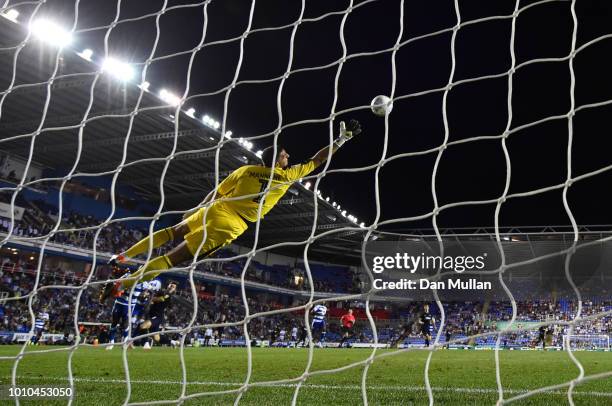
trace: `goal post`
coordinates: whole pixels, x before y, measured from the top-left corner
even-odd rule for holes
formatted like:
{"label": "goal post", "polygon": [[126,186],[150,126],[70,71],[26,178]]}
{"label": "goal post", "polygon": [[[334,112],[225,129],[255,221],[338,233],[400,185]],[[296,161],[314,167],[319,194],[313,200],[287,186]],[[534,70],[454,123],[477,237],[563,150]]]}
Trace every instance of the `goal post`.
{"label": "goal post", "polygon": [[589,350],[610,351],[610,336],[605,334],[596,334],[592,335],[574,334],[569,335],[567,334],[563,336],[563,349],[571,348],[573,350]]}

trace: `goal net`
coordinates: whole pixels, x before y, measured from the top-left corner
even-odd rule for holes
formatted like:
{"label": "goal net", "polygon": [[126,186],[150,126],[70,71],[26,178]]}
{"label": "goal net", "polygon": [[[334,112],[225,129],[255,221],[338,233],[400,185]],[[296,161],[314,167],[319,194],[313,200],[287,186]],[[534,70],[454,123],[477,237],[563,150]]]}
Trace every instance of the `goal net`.
{"label": "goal net", "polygon": [[569,346],[573,350],[604,350],[606,351],[610,349],[610,337],[607,335],[564,335],[564,347]]}
{"label": "goal net", "polygon": [[[585,211],[595,220],[599,193],[609,185],[609,154],[597,137],[606,132],[612,98],[601,89],[609,87],[609,22],[602,22],[597,10],[573,0],[516,1],[482,8],[454,0],[444,7],[375,0],[332,2],[117,1],[0,1],[0,139],[2,284],[0,305],[26,338],[17,351],[1,353],[5,382],[18,387],[25,364],[33,356],[58,352],[66,353],[65,383],[74,389],[79,383],[74,364],[86,346],[110,347],[98,340],[110,322],[110,308],[94,304],[103,285],[121,280],[106,265],[110,257],[158,230],[178,223],[189,209],[223,199],[217,187],[236,167],[260,162],[263,146],[273,145],[276,155],[284,146],[301,160],[317,146],[332,146],[341,120],[359,117],[365,130],[315,171],[292,185],[270,215],[255,222],[232,250],[174,265],[162,275],[186,281],[179,295],[184,305],[170,327],[155,333],[139,333],[132,322],[116,345],[122,352],[119,378],[126,388],[124,404],[134,403],[131,345],[156,334],[178,348],[180,395],[150,402],[175,403],[231,394],[236,404],[263,388],[291,388],[291,404],[299,403],[310,380],[358,370],[357,392],[365,405],[374,398],[371,383],[388,359],[424,350],[422,388],[393,381],[400,400],[404,390],[424,392],[430,405],[438,400],[432,365],[443,346],[492,348],[495,387],[469,393],[500,404],[559,390],[573,405],[577,385],[611,378],[612,371],[589,372],[573,350],[609,348],[611,305],[606,272],[589,274],[586,281],[572,271],[572,261],[590,247],[601,247],[611,240],[610,227],[581,227]],[[487,239],[500,262],[486,274],[496,283],[498,297],[448,298],[435,287],[426,289],[428,297],[401,299],[377,290],[367,248],[375,241],[423,243],[434,251],[447,240],[442,225],[451,218]],[[560,383],[517,391],[509,388],[501,350],[532,345],[541,326],[564,328],[564,349],[575,370]],[[316,368],[311,311],[317,304],[359,303],[368,353],[356,361]],[[303,368],[289,376],[257,380],[255,347],[271,321],[285,316],[300,320],[307,333],[307,357]],[[188,345],[219,343],[218,328],[233,338],[230,345],[244,346],[246,371],[229,383],[210,382],[217,390],[194,389]],[[554,257],[560,259],[545,304],[553,307],[536,313],[539,303],[520,271]],[[359,261],[351,289],[320,282],[325,259]],[[259,263],[279,250],[292,257],[299,271],[274,285],[274,266]],[[27,347],[32,338],[56,325],[60,313],[67,339],[62,347]],[[540,237],[546,249],[530,250],[530,232],[504,226],[506,213],[517,224],[551,224],[558,219],[567,227],[544,227]],[[396,302],[410,314],[400,314],[394,322],[409,326],[404,337],[379,320],[373,308]],[[423,341],[414,301],[429,302],[436,319],[429,347]],[[387,94],[394,108],[382,118],[371,114],[370,99]],[[143,266],[170,248],[151,245],[135,264]],[[260,215],[274,178],[268,177],[257,195]],[[576,335],[573,327],[596,323],[602,334]],[[199,304],[222,299],[218,315]],[[267,294],[285,295],[284,303],[266,304]],[[539,37],[550,22],[554,40]],[[436,280],[444,275],[440,265],[433,268]],[[382,350],[401,338],[399,349]],[[212,190],[212,201],[199,203]],[[139,293],[132,286],[128,301]],[[555,316],[542,324],[542,314]],[[88,264],[77,269],[71,260]]]}

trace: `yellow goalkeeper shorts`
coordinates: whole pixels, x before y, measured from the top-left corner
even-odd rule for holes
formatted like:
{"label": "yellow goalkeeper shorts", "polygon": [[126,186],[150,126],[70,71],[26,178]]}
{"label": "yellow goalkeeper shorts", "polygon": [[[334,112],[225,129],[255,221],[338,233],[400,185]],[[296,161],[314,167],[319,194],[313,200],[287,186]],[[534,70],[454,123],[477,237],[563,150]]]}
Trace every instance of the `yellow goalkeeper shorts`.
{"label": "yellow goalkeeper shorts", "polygon": [[[207,209],[203,207],[186,219],[186,221],[190,231],[183,237],[191,253],[194,257],[204,238],[204,231],[206,228],[206,240],[199,251],[199,255],[209,255],[218,249],[230,243],[243,233],[248,227],[245,221],[234,211],[226,206],[222,201],[213,205]],[[206,213],[206,224],[204,229],[204,214]]]}

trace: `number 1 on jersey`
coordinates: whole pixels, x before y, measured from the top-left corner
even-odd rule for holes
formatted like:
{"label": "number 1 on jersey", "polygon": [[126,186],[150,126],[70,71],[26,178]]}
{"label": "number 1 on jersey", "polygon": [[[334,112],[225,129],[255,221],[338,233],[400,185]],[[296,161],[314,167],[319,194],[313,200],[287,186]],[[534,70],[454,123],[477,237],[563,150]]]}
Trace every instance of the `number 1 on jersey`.
{"label": "number 1 on jersey", "polygon": [[[259,179],[260,184],[260,188],[259,193],[263,193],[265,191],[268,181],[267,179]],[[263,194],[259,196],[258,196],[253,199],[253,202],[258,203],[260,203],[261,199],[265,196]]]}

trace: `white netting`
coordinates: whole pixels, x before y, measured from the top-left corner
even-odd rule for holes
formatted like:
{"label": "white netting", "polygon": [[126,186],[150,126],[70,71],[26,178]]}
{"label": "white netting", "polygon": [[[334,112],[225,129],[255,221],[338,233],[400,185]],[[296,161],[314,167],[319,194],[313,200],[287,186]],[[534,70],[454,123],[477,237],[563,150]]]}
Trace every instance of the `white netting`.
{"label": "white netting", "polygon": [[564,345],[569,345],[572,349],[587,350],[608,350],[610,347],[610,337],[607,335],[567,335],[563,337],[563,341]]}
{"label": "white netting", "polygon": [[[186,102],[208,96],[223,95],[223,119],[218,125],[222,135],[227,133],[227,117],[232,91],[242,85],[278,82],[276,101],[278,123],[273,131],[249,137],[250,141],[272,139],[276,149],[278,137],[282,131],[297,126],[315,123],[329,123],[329,144],[333,141],[336,117],[370,107],[362,105],[337,111],[339,82],[345,63],[354,59],[391,53],[392,84],[387,92],[394,102],[442,92],[443,142],[435,148],[387,156],[389,136],[389,115],[385,119],[382,154],[374,165],[329,170],[329,160],[318,174],[310,176],[316,193],[320,183],[328,174],[353,173],[375,170],[376,213],[363,238],[363,247],[379,227],[431,218],[437,239],[443,240],[436,220],[442,211],[461,206],[495,204],[495,236],[502,255],[502,266],[496,271],[512,305],[512,319],[503,331],[471,335],[471,339],[496,335],[495,356],[498,404],[505,403],[548,391],[567,388],[567,400],[573,405],[573,389],[579,383],[612,376],[612,371],[586,375],[582,365],[572,352],[572,345],[564,347],[579,372],[571,381],[541,388],[507,398],[502,378],[499,354],[502,336],[513,327],[517,314],[517,304],[502,277],[507,269],[538,262],[543,257],[506,265],[500,230],[500,214],[503,204],[509,200],[541,194],[554,190],[562,190],[565,211],[573,227],[573,246],[554,255],[565,255],[566,279],[572,285],[578,305],[573,321],[554,321],[555,326],[568,326],[567,337],[573,337],[573,325],[610,315],[612,311],[583,316],[581,295],[569,272],[569,264],[576,249],[579,231],[566,195],[571,185],[611,170],[611,164],[576,176],[572,174],[573,117],[580,112],[612,104],[612,99],[576,106],[574,94],[575,81],[574,60],[581,52],[602,41],[612,38],[612,34],[602,35],[577,47],[576,41],[579,24],[575,9],[576,1],[566,2],[571,11],[573,26],[570,53],[563,57],[532,59],[517,64],[515,54],[516,21],[525,11],[557,0],[543,0],[524,5],[516,0],[513,13],[466,20],[462,18],[459,0],[454,1],[456,24],[450,27],[410,38],[404,38],[405,1],[398,2],[396,15],[387,21],[397,27],[397,40],[391,48],[349,54],[345,39],[345,24],[355,10],[375,1],[350,2],[342,9],[311,18],[304,18],[307,2],[303,0],[298,18],[286,25],[252,29],[258,3],[254,0],[250,4],[250,11],[242,34],[236,37],[207,42],[208,11],[211,1],[172,5],[166,0],[156,12],[130,17],[122,17],[122,0],[116,2],[114,20],[108,25],[78,29],[80,0],[73,4],[74,16],[70,33],[104,32],[104,57],[109,57],[109,35],[120,25],[151,19],[155,22],[156,32],[154,43],[145,59],[136,65],[141,68],[136,83],[145,84],[150,64],[183,56],[188,57],[183,94],[163,107],[140,107],[147,86],[141,85],[138,99],[132,109],[91,115],[102,70],[85,73],[61,74],[62,53],[73,51],[59,47],[54,50],[54,66],[46,81],[17,84],[16,79],[22,49],[33,40],[30,30],[21,42],[0,49],[3,55],[12,55],[12,68],[8,85],[0,94],[0,117],[10,95],[16,92],[38,87],[44,87],[44,107],[33,131],[4,137],[0,144],[26,140],[31,148],[23,151],[26,159],[23,175],[13,187],[2,187],[1,191],[10,192],[11,222],[0,245],[13,241],[38,241],[40,253],[32,291],[22,297],[2,299],[26,301],[33,333],[35,317],[33,302],[44,289],[65,289],[77,291],[74,319],[75,343],[67,349],[46,349],[26,352],[25,343],[17,355],[0,358],[13,360],[12,384],[17,385],[17,369],[24,356],[54,351],[68,351],[68,380],[74,388],[73,356],[81,344],[78,312],[81,297],[88,288],[106,282],[92,280],[96,270],[97,243],[103,229],[111,224],[136,218],[116,218],[116,184],[123,169],[145,162],[159,162],[162,166],[159,177],[159,195],[161,200],[156,214],[138,219],[150,220],[149,235],[153,232],[160,217],[173,212],[164,211],[166,174],[172,162],[192,153],[214,158],[214,188],[222,179],[219,160],[221,146],[233,141],[222,136],[213,147],[178,152],[181,111]],[[155,401],[151,403],[179,403],[192,398],[224,394],[236,394],[235,403],[239,403],[243,394],[253,387],[295,384],[292,405],[299,401],[300,387],[312,376],[340,372],[351,368],[364,367],[360,385],[363,403],[368,404],[368,373],[370,365],[380,359],[416,349],[412,348],[378,354],[375,346],[367,359],[334,369],[312,371],[313,343],[308,312],[304,312],[309,343],[308,362],[299,377],[263,382],[252,382],[252,354],[248,327],[251,320],[259,317],[310,309],[316,304],[331,301],[363,300],[374,342],[378,343],[377,327],[368,306],[373,292],[316,299],[313,278],[309,263],[309,246],[318,239],[349,231],[365,231],[361,227],[349,226],[318,233],[319,200],[315,192],[313,196],[314,214],[310,237],[304,241],[303,259],[310,290],[309,301],[300,306],[251,314],[246,291],[245,278],[249,263],[262,248],[258,243],[260,223],[255,224],[255,242],[248,252],[228,259],[247,258],[241,276],[241,290],[246,316],[241,320],[225,323],[196,325],[198,297],[194,282],[195,266],[215,259],[193,260],[189,266],[175,269],[188,272],[194,306],[190,323],[177,331],[181,333],[180,360],[182,371],[182,392],[179,398]],[[481,140],[499,140],[505,156],[506,180],[503,192],[497,199],[465,201],[439,205],[437,179],[439,162],[448,148]],[[246,344],[247,372],[242,385],[236,389],[187,394],[188,374],[184,352],[186,332],[224,326],[242,326]],[[558,120],[566,120],[568,125],[567,170],[564,182],[519,193],[509,193],[512,176],[511,157],[506,144],[510,136],[527,128]],[[507,123],[502,134],[472,137],[451,141],[447,101],[454,87],[495,78],[508,78]],[[570,77],[570,107],[567,113],[543,118],[513,127],[513,79],[516,72],[530,65],[567,61]],[[431,194],[434,205],[432,210],[422,215],[381,220],[380,187],[379,172],[384,165],[401,158],[421,156],[435,154],[436,158],[431,176]],[[511,66],[502,72],[459,80],[455,80],[456,53],[455,44],[462,28],[495,20],[510,20],[512,28],[508,52],[511,56]],[[397,94],[395,56],[400,49],[414,42],[450,33],[450,66],[447,85],[408,94]],[[39,287],[45,251],[50,239],[60,231],[93,231],[92,269],[87,278],[75,286],[55,285]],[[78,176],[97,176],[112,175],[111,210],[106,220],[94,226],[62,230],[62,193],[70,180]],[[328,116],[287,123],[283,118],[283,93],[285,82],[296,73],[326,69],[336,67],[332,108]],[[14,206],[19,193],[25,188],[52,181],[60,182],[59,214],[53,228],[42,237],[28,238],[15,235]],[[94,173],[79,172],[85,127],[91,122],[111,118],[128,118],[127,130],[122,132],[123,153],[119,164],[111,170]],[[257,32],[290,30],[289,55],[284,73],[274,78],[255,80],[240,80],[246,39]],[[343,54],[333,63],[296,69],[293,67],[295,35],[303,25],[338,15],[342,16],[338,31]],[[167,109],[169,104],[175,108],[171,150],[164,157],[153,157],[128,161],[128,151],[134,121],[140,112]],[[196,55],[207,47],[238,42],[239,53],[231,83],[211,92],[194,94],[190,90],[193,63]],[[76,130],[78,145],[74,161],[65,163],[71,168],[64,177],[29,179],[27,170],[32,164],[37,139],[49,132]],[[185,8],[201,13],[204,21],[197,46],[189,50],[159,55],[160,21],[167,12]],[[52,92],[55,81],[70,78],[90,77],[89,99],[84,113],[73,124],[54,127],[47,123],[48,112],[53,103]],[[6,0],[0,9],[4,16],[11,17],[11,10],[28,9],[27,18],[21,18],[20,24],[28,27],[47,1],[10,2]],[[430,349],[424,371],[426,391],[431,404],[436,403],[429,377],[433,350],[441,346],[440,339],[445,323],[444,306],[437,300],[441,318],[433,345]],[[131,402],[130,366],[127,354],[127,344],[135,339],[131,331],[123,348],[123,367],[127,390],[125,405]],[[554,323],[552,321],[530,326],[527,330]],[[149,247],[147,261],[153,257],[153,248]],[[269,248],[298,243],[278,243]],[[593,242],[593,244],[612,239],[608,237]]]}

